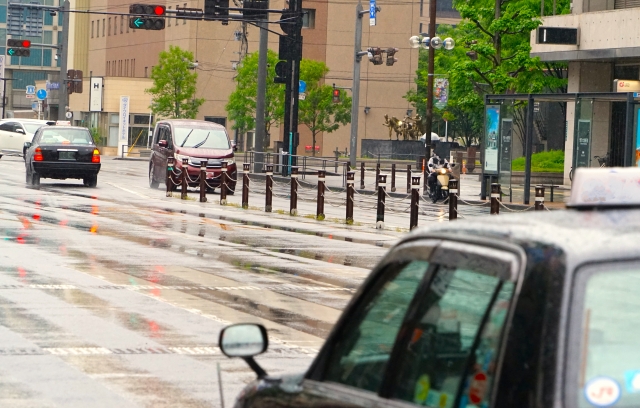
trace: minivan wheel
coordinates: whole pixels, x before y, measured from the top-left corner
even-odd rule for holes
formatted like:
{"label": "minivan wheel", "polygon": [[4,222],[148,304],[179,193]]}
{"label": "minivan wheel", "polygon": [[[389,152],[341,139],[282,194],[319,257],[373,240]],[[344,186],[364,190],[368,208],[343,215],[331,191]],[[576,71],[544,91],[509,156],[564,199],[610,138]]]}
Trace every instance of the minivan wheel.
{"label": "minivan wheel", "polygon": [[151,164],[149,170],[149,187],[153,189],[157,189],[159,185],[159,182],[155,180],[154,176],[155,170],[154,172],[155,168],[154,164]]}

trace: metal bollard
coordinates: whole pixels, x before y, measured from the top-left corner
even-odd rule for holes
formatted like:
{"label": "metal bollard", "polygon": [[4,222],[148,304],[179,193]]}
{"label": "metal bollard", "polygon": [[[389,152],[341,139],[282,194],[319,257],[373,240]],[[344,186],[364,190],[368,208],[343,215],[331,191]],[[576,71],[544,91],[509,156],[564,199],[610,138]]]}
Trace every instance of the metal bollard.
{"label": "metal bollard", "polygon": [[386,181],[387,175],[381,174],[378,177],[378,197],[377,206],[376,229],[384,229],[384,217],[385,209]]}
{"label": "metal bollard", "polygon": [[200,202],[207,202],[206,191],[206,171],[207,161],[205,160],[201,160],[200,165],[200,181],[199,185],[200,193]]}
{"label": "metal bollard", "polygon": [[449,220],[453,220],[457,219],[458,195],[458,180],[450,179],[449,182]]}
{"label": "metal bollard", "polygon": [[407,194],[410,194],[412,191],[412,180],[411,165],[407,165],[406,185],[407,190]]}
{"label": "metal bollard", "polygon": [[299,168],[296,166],[292,166],[291,168],[290,183],[291,181],[290,202],[290,215],[295,216],[298,214],[297,205],[297,183],[298,185],[297,179],[299,175]]}
{"label": "metal bollard", "polygon": [[545,187],[540,185],[539,185],[535,187],[535,210],[537,211],[544,210],[544,209]]}
{"label": "metal bollard", "polygon": [[175,158],[173,157],[168,157],[167,160],[167,165],[166,182],[165,180],[166,186],[166,194],[167,198],[172,196],[173,186],[172,172],[173,172],[175,162]]}
{"label": "metal bollard", "polygon": [[492,183],[491,186],[491,200],[490,204],[491,208],[491,214],[499,214],[499,210],[500,188],[500,184],[496,183]]}
{"label": "metal bollard", "polygon": [[395,184],[396,178],[396,164],[394,163],[392,164],[391,173],[391,192],[395,192],[396,190],[396,182]]}
{"label": "metal bollard", "polygon": [[350,170],[347,174],[347,187],[346,191],[347,195],[346,200],[346,224],[353,224],[354,220],[353,217],[354,203],[353,198],[354,200],[354,195],[355,185],[354,187],[355,179],[355,172]]}
{"label": "metal bollard", "polygon": [[420,190],[421,179],[420,175],[416,176],[411,176],[411,199],[410,222],[410,229],[415,229],[418,225],[418,214],[419,210]]}
{"label": "metal bollard", "polygon": [[228,162],[226,161],[222,161],[221,173],[220,196],[220,205],[226,205],[227,203],[227,193],[228,185],[227,187],[228,171]]}
{"label": "metal bollard", "polygon": [[319,220],[325,220],[324,207],[324,201],[325,183],[326,171],[322,170],[318,170],[318,186],[317,207],[316,218]]}
{"label": "metal bollard", "polygon": [[244,163],[243,166],[243,180],[242,203],[242,208],[244,209],[248,209],[249,205],[249,175],[251,164],[249,163]]}
{"label": "metal bollard", "polygon": [[361,164],[361,173],[360,188],[362,191],[365,187],[365,181],[364,183],[365,177],[365,164],[363,161]]}
{"label": "metal bollard", "polygon": [[375,189],[377,192],[378,186],[378,181],[380,173],[380,162],[377,162],[376,167],[375,185]]}
{"label": "metal bollard", "polygon": [[188,158],[184,158],[182,162],[182,180],[181,198],[182,200],[186,200],[188,198],[187,194],[187,190],[188,184],[187,185],[188,171]]}
{"label": "metal bollard", "polygon": [[423,167],[422,171],[423,183],[423,195],[427,195],[428,193],[427,185],[428,179],[428,159],[423,159]]}
{"label": "metal bollard", "polygon": [[273,176],[273,164],[266,164],[266,183],[265,206],[265,212],[272,212],[272,198]]}

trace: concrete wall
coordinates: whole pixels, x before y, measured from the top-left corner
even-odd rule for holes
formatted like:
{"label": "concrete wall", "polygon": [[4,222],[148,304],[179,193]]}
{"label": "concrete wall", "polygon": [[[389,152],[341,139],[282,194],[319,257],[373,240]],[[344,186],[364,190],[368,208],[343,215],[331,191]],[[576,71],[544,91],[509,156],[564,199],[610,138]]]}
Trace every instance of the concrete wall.
{"label": "concrete wall", "polygon": [[363,155],[366,154],[370,157],[376,158],[379,155],[381,159],[415,160],[418,156],[424,156],[425,150],[424,144],[420,141],[389,140],[363,139],[361,142],[361,151]]}

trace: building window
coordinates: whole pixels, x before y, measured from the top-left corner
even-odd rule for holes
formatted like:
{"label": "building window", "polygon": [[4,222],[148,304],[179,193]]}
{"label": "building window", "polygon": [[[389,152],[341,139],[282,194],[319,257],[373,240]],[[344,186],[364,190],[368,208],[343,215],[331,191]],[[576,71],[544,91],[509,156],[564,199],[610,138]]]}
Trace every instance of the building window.
{"label": "building window", "polygon": [[102,32],[102,37],[106,36],[105,35],[105,20],[103,17],[102,24],[103,25]]}
{"label": "building window", "polygon": [[117,35],[117,28],[118,20],[118,16],[115,16],[114,18],[114,22],[113,35]]}
{"label": "building window", "polygon": [[[187,23],[187,19],[184,19],[183,21],[183,25],[186,25]],[[184,3],[184,8],[187,8],[187,3]]]}
{"label": "building window", "polygon": [[106,75],[108,76],[110,73],[110,63],[108,60],[106,63]]}
{"label": "building window", "polygon": [[124,16],[121,16],[120,19],[120,34],[123,34],[124,30],[123,31],[124,27]]}
{"label": "building window", "polygon": [[92,21],[91,24],[91,38],[94,38],[94,25],[95,21]]}
{"label": "building window", "polygon": [[108,36],[112,35],[111,34],[111,20],[112,20],[110,16],[108,19],[108,25],[109,23],[108,30]]}
{"label": "building window", "polygon": [[145,67],[144,72],[144,77],[147,78],[148,78],[148,67]]}
{"label": "building window", "polygon": [[226,117],[209,116],[205,116],[204,119],[206,121],[216,123],[226,127],[227,119]]}
{"label": "building window", "polygon": [[100,20],[98,20],[100,19],[96,20],[97,24],[96,37],[100,37]]}
{"label": "building window", "polygon": [[311,29],[315,28],[315,16],[316,10],[314,9],[303,9],[304,14],[303,15],[303,19],[302,24],[303,22],[303,28],[307,28]]}
{"label": "building window", "polygon": [[132,60],[131,73],[131,77],[135,77],[135,59]]}
{"label": "building window", "polygon": [[[171,18],[167,18],[166,21],[167,19],[167,26],[170,27],[171,25]],[[171,10],[171,6],[168,6],[168,10]]]}

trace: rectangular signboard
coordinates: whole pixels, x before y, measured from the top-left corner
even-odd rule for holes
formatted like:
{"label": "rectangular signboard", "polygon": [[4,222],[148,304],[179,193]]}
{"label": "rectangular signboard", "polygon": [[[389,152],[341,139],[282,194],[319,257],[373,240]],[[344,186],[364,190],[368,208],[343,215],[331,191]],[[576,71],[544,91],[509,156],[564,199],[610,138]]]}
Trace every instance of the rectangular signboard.
{"label": "rectangular signboard", "polygon": [[122,154],[122,146],[126,145],[128,144],[129,126],[130,96],[121,96],[120,99],[119,124],[118,133],[118,155]]}
{"label": "rectangular signboard", "polygon": [[590,167],[590,150],[591,128],[591,120],[582,120],[578,120],[578,125],[576,147],[576,156],[575,160],[576,166],[574,167]]}
{"label": "rectangular signboard", "polygon": [[92,112],[101,112],[103,107],[102,105],[103,99],[103,77],[90,77],[90,88],[89,111]]}
{"label": "rectangular signboard", "polygon": [[537,28],[537,44],[551,44],[574,45],[578,45],[578,29],[569,27],[546,27],[542,26]]}
{"label": "rectangular signboard", "polygon": [[485,126],[485,150],[483,168],[485,174],[498,174],[499,156],[499,138],[500,116],[500,105],[486,105]]}
{"label": "rectangular signboard", "polygon": [[370,26],[375,26],[377,22],[376,19],[377,10],[376,9],[376,0],[370,0],[370,7],[369,11],[370,17]]}

